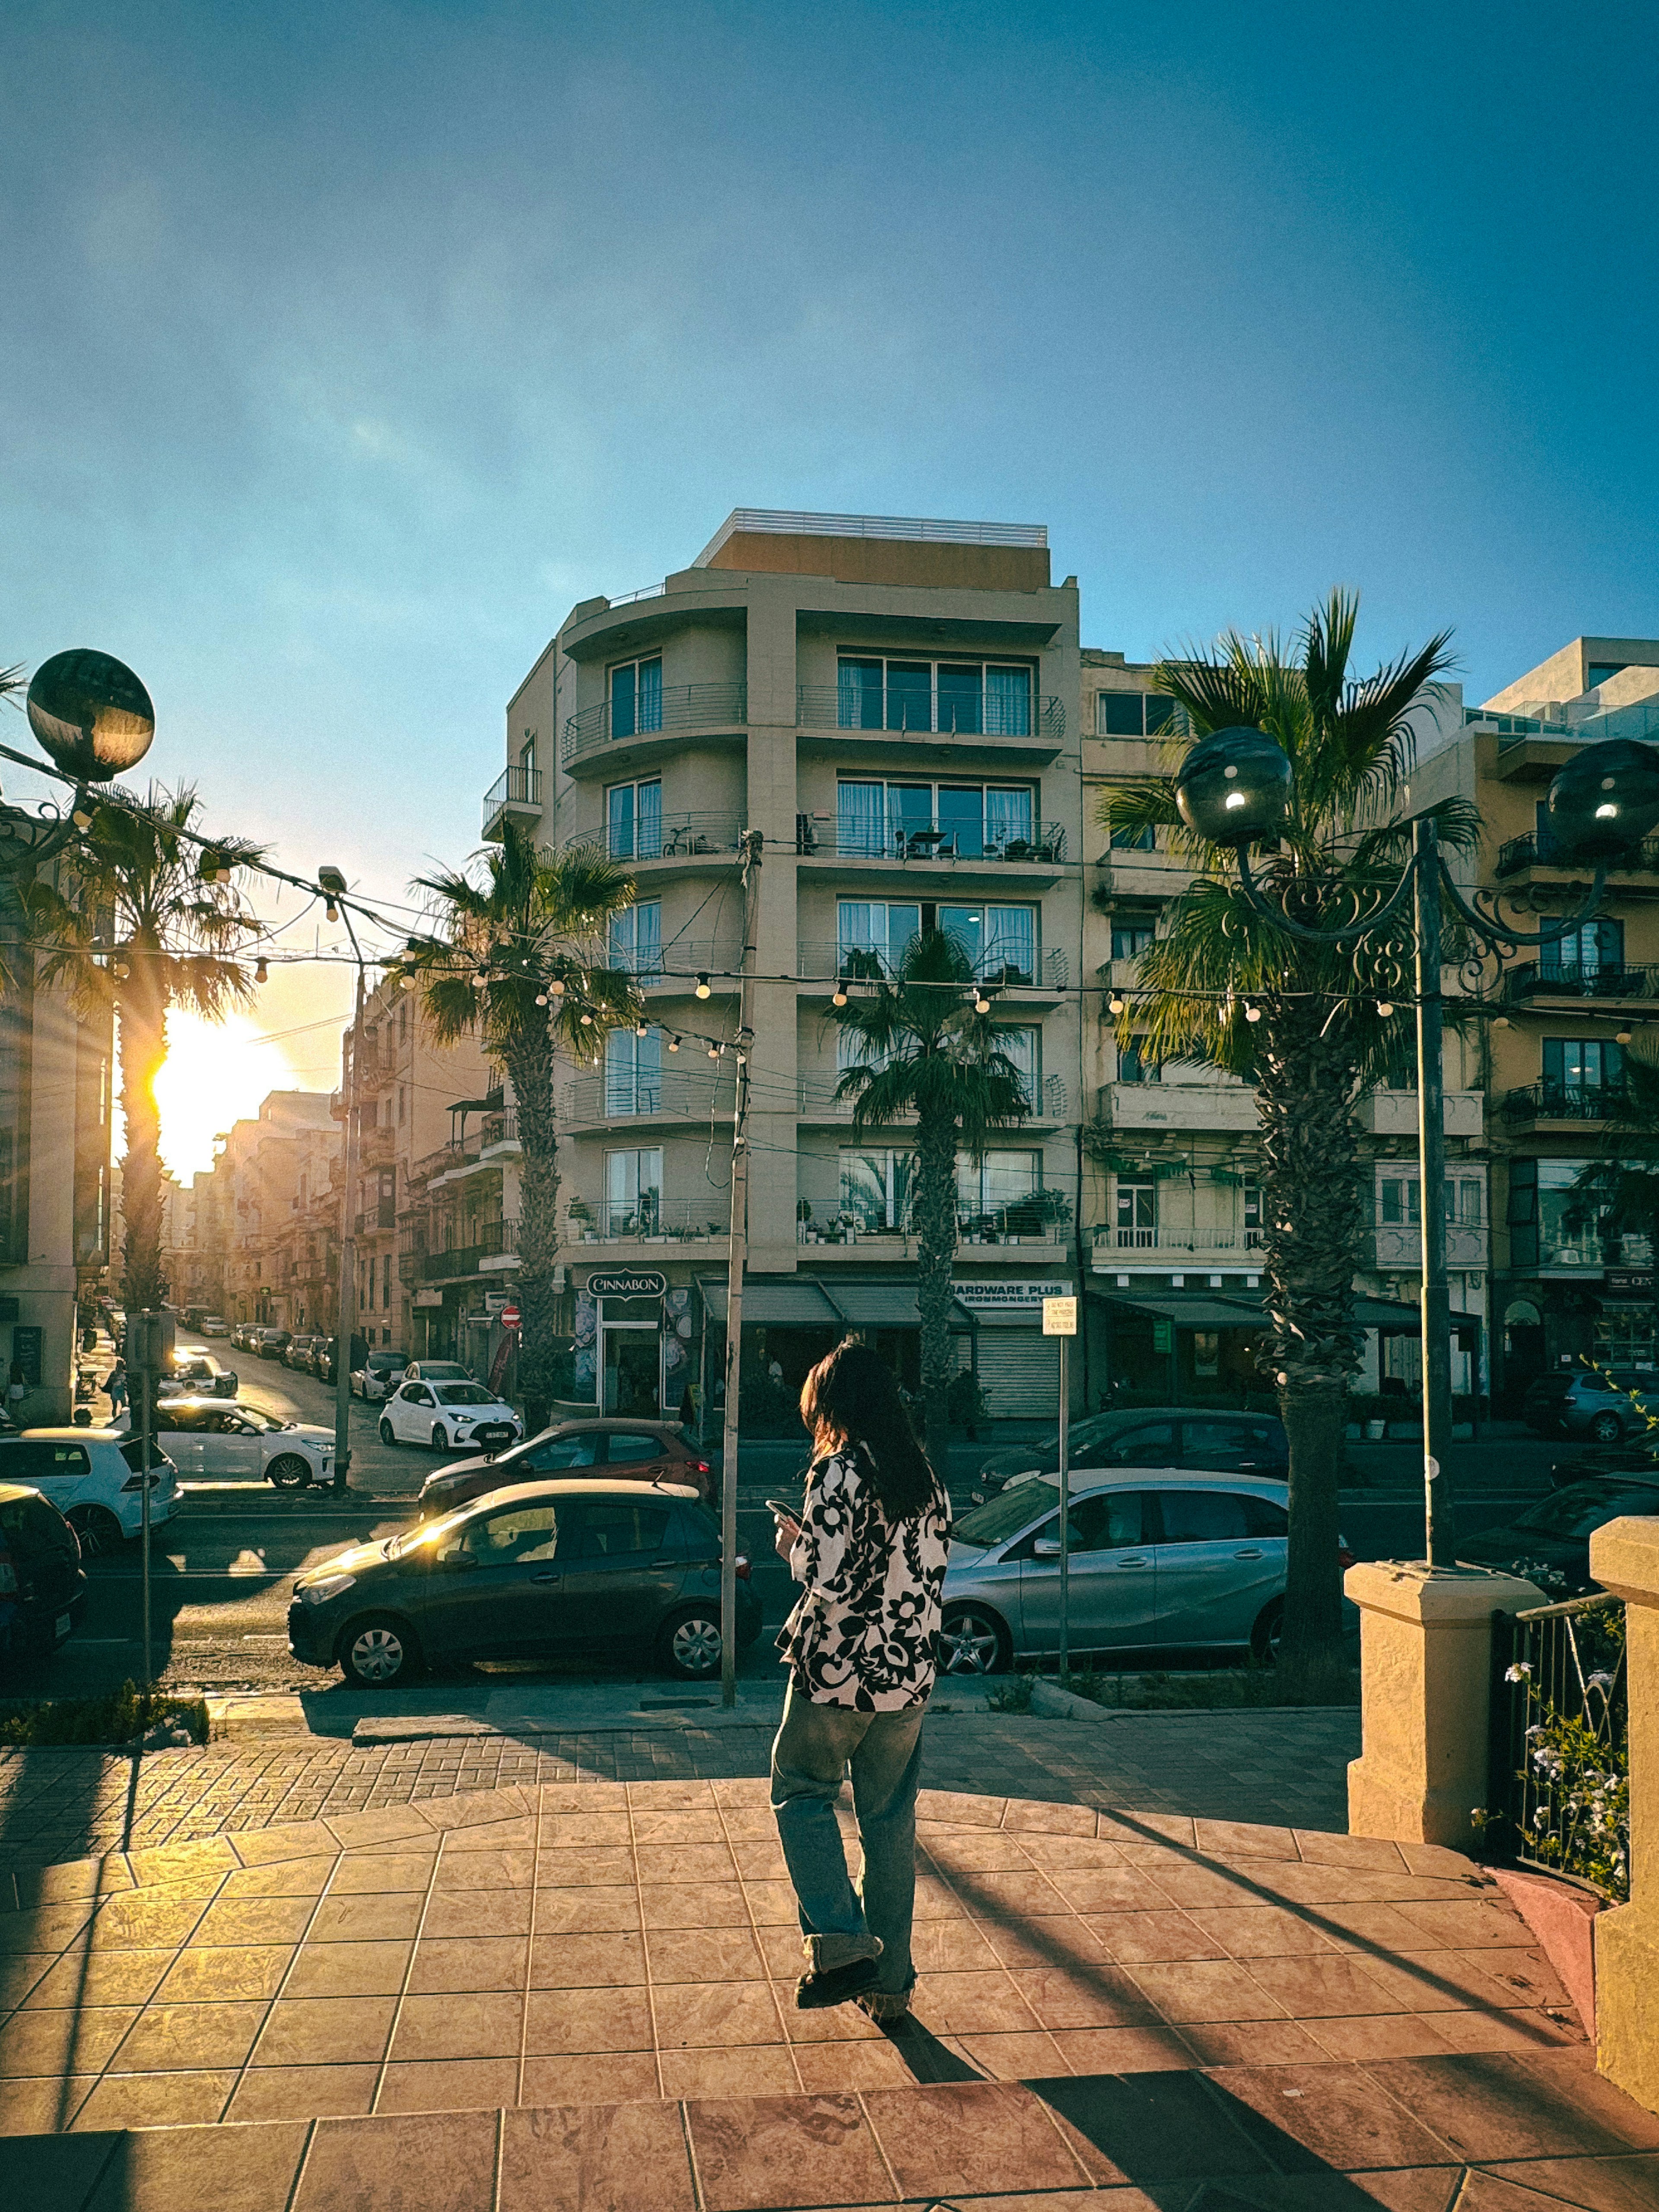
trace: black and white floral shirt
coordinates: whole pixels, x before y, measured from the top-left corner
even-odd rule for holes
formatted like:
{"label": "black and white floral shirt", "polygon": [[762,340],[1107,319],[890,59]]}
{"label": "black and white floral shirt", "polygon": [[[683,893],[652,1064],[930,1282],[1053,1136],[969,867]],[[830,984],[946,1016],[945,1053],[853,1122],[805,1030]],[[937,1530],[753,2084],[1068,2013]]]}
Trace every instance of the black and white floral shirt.
{"label": "black and white floral shirt", "polygon": [[860,1446],[817,1460],[810,1469],[802,1524],[789,1561],[793,1575],[805,1587],[777,1642],[788,1658],[795,1693],[811,1701],[870,1711],[901,1711],[926,1702],[933,1686],[941,1591],[948,1557],[949,1504],[941,1490],[913,1517],[890,1522],[873,1486],[868,1454]]}

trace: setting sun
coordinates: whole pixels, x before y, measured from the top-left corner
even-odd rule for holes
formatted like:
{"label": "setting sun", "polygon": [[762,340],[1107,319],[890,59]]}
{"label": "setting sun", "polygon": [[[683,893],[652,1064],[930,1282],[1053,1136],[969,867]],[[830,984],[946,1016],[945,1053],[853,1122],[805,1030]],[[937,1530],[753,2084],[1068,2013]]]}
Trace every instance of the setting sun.
{"label": "setting sun", "polygon": [[262,1100],[272,1091],[296,1087],[295,1072],[282,1045],[266,1040],[253,1019],[234,1014],[222,1023],[210,1023],[187,1011],[174,1009],[167,1018],[167,1054],[155,1085],[161,1120],[160,1152],[169,1172],[184,1182],[213,1164],[213,1137],[240,1118],[255,1116]]}

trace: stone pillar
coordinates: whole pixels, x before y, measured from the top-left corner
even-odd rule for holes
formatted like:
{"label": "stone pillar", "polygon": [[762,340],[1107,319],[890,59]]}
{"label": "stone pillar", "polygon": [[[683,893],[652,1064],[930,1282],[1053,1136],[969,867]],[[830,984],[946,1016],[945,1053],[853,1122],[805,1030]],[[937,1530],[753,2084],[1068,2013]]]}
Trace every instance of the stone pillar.
{"label": "stone pillar", "polygon": [[1533,1583],[1480,1568],[1433,1571],[1423,1562],[1378,1562],[1358,1564],[1345,1575],[1345,1593],[1361,1609],[1362,1755],[1348,1767],[1349,1828],[1353,1834],[1468,1849],[1477,1838],[1472,1814],[1487,1805],[1491,1618],[1494,1611],[1516,1612],[1550,1601]]}
{"label": "stone pillar", "polygon": [[1598,2069],[1618,2086],[1648,2109],[1659,2112],[1659,1519],[1623,1518],[1604,1525],[1590,1539],[1590,1571],[1595,1580],[1626,1603],[1627,1700],[1629,1711],[1631,1898],[1629,1903],[1599,1915],[1595,1923],[1595,2007]]}

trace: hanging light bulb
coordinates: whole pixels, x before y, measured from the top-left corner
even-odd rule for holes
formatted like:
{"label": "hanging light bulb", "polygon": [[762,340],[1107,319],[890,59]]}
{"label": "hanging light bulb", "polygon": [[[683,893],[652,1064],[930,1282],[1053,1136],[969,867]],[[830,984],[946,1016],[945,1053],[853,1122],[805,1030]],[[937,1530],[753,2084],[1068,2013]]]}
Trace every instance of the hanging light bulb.
{"label": "hanging light bulb", "polygon": [[1109,1011],[1114,1016],[1120,1016],[1125,1012],[1125,1001],[1117,992],[1114,990],[1109,1000]]}
{"label": "hanging light bulb", "polygon": [[330,899],[325,905],[325,920],[331,923],[337,923],[339,917],[337,907],[333,900]]}
{"label": "hanging light bulb", "polygon": [[71,811],[71,820],[76,828],[83,832],[91,827],[94,817],[94,812],[82,796],[78,798]]}
{"label": "hanging light bulb", "polygon": [[1501,1015],[1495,1018],[1492,1025],[1494,1030],[1507,1030],[1511,1026],[1509,1018]]}
{"label": "hanging light bulb", "polygon": [[1376,1012],[1379,1017],[1386,1019],[1391,1018],[1395,1010],[1392,1002],[1379,999],[1376,1005]]}
{"label": "hanging light bulb", "polygon": [[1261,1009],[1254,1004],[1247,1004],[1245,1010],[1245,1018],[1248,1022],[1253,1024],[1260,1022],[1262,1018]]}
{"label": "hanging light bulb", "polygon": [[837,1008],[845,1006],[848,1002],[848,994],[846,988],[844,979],[838,977],[832,997],[832,1005]]}
{"label": "hanging light bulb", "polygon": [[547,992],[544,991],[536,994],[535,1003],[538,1007],[546,1007],[549,1002]]}
{"label": "hanging light bulb", "polygon": [[580,1025],[590,1026],[593,1024],[593,1016],[591,1011],[584,1010],[580,1016]]}
{"label": "hanging light bulb", "polygon": [[642,1020],[636,1024],[635,1031],[636,1037],[644,1038],[648,1035],[648,1024]]}
{"label": "hanging light bulb", "polygon": [[547,988],[550,994],[556,997],[562,996],[566,990],[566,983],[562,977],[555,976],[550,979]]}
{"label": "hanging light bulb", "polygon": [[262,956],[257,961],[254,976],[255,983],[260,985],[266,983],[269,980],[268,963],[266,958]]}
{"label": "hanging light bulb", "polygon": [[1626,1027],[1615,1032],[1615,1040],[1621,1047],[1629,1045],[1632,1040],[1632,1031]]}
{"label": "hanging light bulb", "polygon": [[707,1048],[707,1056],[713,1060],[717,1060],[720,1055],[720,1048],[718,1044],[711,1042]]}
{"label": "hanging light bulb", "polygon": [[681,1046],[681,1040],[679,1036],[675,1036],[671,1037],[668,1047],[670,1053],[678,1053]]}
{"label": "hanging light bulb", "polygon": [[416,978],[414,969],[405,967],[398,974],[399,988],[407,991],[416,988]]}
{"label": "hanging light bulb", "polygon": [[981,986],[976,988],[973,1009],[977,1016],[988,1016],[991,1010],[991,1002]]}
{"label": "hanging light bulb", "polygon": [[711,994],[711,989],[709,975],[707,971],[699,973],[695,995],[701,1000],[708,1000]]}

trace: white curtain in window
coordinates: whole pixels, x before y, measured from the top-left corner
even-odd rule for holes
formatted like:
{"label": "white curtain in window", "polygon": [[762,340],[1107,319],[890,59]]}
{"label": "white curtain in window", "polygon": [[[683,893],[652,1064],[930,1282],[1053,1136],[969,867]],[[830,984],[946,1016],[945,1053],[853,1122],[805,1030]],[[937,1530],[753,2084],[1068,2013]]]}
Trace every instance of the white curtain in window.
{"label": "white curtain in window", "polygon": [[997,1046],[1018,1072],[1022,1090],[1028,1106],[1035,1111],[1039,1103],[1038,1093],[1040,1082],[1039,1031],[1034,1028],[998,1030],[996,1036]]}
{"label": "white curtain in window", "polygon": [[1029,907],[993,906],[986,911],[982,972],[988,976],[1000,975],[1005,969],[1011,969],[1027,982],[1036,981],[1036,911]]}
{"label": "white curtain in window", "polygon": [[988,850],[999,852],[1015,841],[1030,842],[1034,827],[1030,790],[988,788],[985,796],[985,839]]}
{"label": "white curtain in window", "polygon": [[635,857],[635,788],[632,784],[611,787],[607,795],[607,843],[609,856],[613,859],[628,860]]}
{"label": "white curtain in window", "polygon": [[662,848],[661,782],[641,783],[637,788],[635,845],[635,857],[647,859],[660,857]]}
{"label": "white curtain in window", "polygon": [[663,690],[661,659],[641,661],[638,666],[637,709],[637,727],[641,732],[661,730],[662,722]]}
{"label": "white curtain in window", "polygon": [[882,857],[885,850],[885,806],[884,787],[881,782],[842,782],[837,787],[837,826],[838,852],[844,856]]}
{"label": "white curtain in window", "polygon": [[988,666],[985,674],[985,729],[990,734],[1020,736],[1030,734],[1030,673],[1024,668]]}
{"label": "white curtain in window", "polygon": [[611,1032],[606,1038],[605,1072],[605,1110],[607,1115],[629,1115],[659,1110],[661,1102],[660,1030],[653,1029],[643,1038],[629,1030]]}

